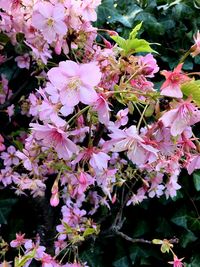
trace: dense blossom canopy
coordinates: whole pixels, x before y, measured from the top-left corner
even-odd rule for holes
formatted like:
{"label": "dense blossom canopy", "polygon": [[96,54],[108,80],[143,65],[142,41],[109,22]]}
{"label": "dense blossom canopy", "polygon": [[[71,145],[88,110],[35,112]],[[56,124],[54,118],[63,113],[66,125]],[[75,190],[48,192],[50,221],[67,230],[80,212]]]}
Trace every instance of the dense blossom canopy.
{"label": "dense blossom canopy", "polygon": [[[141,25],[137,25],[126,41],[114,32],[104,30],[105,36],[99,35],[103,44],[97,44],[98,29],[90,24],[97,19],[96,9],[102,1],[96,0],[40,0],[1,0],[0,5],[0,29],[9,39],[13,46],[22,45],[22,51],[15,56],[15,61],[18,67],[28,69],[30,76],[38,79],[40,86],[29,94],[28,100],[22,100],[27,105],[26,109],[22,106],[20,112],[31,119],[29,131],[18,137],[23,147],[10,145],[5,142],[4,137],[0,134],[0,148],[3,167],[0,173],[1,184],[5,187],[14,189],[17,195],[30,194],[34,197],[44,197],[48,179],[52,181],[51,196],[48,200],[52,207],[61,206],[60,224],[56,226],[57,234],[55,238],[55,254],[51,255],[46,252],[46,248],[41,244],[39,235],[34,241],[19,233],[9,245],[14,248],[23,247],[23,254],[16,259],[16,266],[30,266],[33,259],[42,263],[42,267],[65,266],[77,267],[88,265],[75,257],[74,263],[58,262],[59,254],[82,241],[88,236],[99,233],[100,226],[92,218],[101,205],[109,208],[117,202],[118,193],[123,187],[128,188],[126,205],[137,205],[147,198],[166,196],[173,198],[181,187],[178,180],[181,169],[187,169],[189,174],[200,167],[200,154],[198,142],[193,133],[192,126],[200,121],[200,112],[195,100],[190,94],[185,94],[182,86],[194,82],[194,78],[182,71],[183,61],[172,71],[164,70],[160,73],[166,77],[159,91],[151,80],[160,71],[149,43],[136,37]],[[8,77],[2,74],[1,79],[0,104],[4,105],[11,99],[10,105],[5,106],[6,113],[11,121],[16,107],[12,102],[13,92],[9,85]],[[190,50],[192,56],[199,54],[199,31],[194,39],[195,43]],[[7,61],[6,46],[1,49],[0,65]],[[173,266],[182,266],[182,260],[174,256]],[[169,105],[163,108],[161,100],[169,98]],[[128,176],[122,174],[129,169]],[[24,265],[19,264],[23,259]]]}

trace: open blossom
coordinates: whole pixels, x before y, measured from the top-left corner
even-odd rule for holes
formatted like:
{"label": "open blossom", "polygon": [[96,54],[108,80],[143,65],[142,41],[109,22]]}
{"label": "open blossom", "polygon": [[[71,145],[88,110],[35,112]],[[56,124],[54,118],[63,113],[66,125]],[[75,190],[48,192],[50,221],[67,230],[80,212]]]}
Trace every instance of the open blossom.
{"label": "open blossom", "polygon": [[17,158],[15,154],[16,152],[16,150],[14,146],[10,146],[7,148],[7,152],[3,152],[0,157],[1,158],[4,160],[4,165],[7,166],[11,166],[12,164],[17,165],[19,162],[18,156]]}
{"label": "open blossom", "polygon": [[200,155],[198,154],[193,156],[192,156],[188,165],[187,166],[187,170],[190,176],[192,174],[194,170],[199,169],[200,169]]}
{"label": "open blossom", "polygon": [[35,123],[31,123],[30,125],[32,128],[34,136],[37,140],[42,140],[43,144],[49,148],[53,147],[58,154],[58,157],[61,158],[66,159],[70,159],[74,153],[78,153],[78,147],[68,138],[68,134],[61,129],[57,127],[50,125],[51,124],[42,125]]}
{"label": "open blossom", "polygon": [[97,94],[94,88],[100,81],[101,77],[101,73],[99,68],[96,62],[92,62],[83,64],[78,64],[75,62],[68,60],[67,61],[63,61],[59,63],[59,67],[55,67],[51,69],[48,73],[48,77],[51,83],[59,90],[60,94],[60,100],[62,104],[68,107],[73,107],[80,102],[86,104],[90,104],[94,103],[97,99]]}
{"label": "open blossom", "polygon": [[128,122],[128,116],[127,116],[129,111],[127,107],[126,109],[118,111],[118,112],[116,116],[117,120],[115,121],[115,125],[118,127],[126,125]]}
{"label": "open blossom", "polygon": [[175,254],[174,257],[173,262],[168,262],[174,266],[172,267],[183,267],[184,265],[182,261],[184,258],[178,259],[178,258]]}
{"label": "open blossom", "polygon": [[196,36],[194,36],[194,38],[195,44],[191,47],[190,51],[192,51],[191,54],[193,57],[198,56],[196,55],[200,54],[200,33],[198,30]]}
{"label": "open blossom", "polygon": [[24,68],[29,69],[30,63],[30,58],[29,54],[25,54],[21,56],[17,56],[15,59],[15,61],[16,61],[19,68]]}
{"label": "open blossom", "polygon": [[156,61],[152,55],[153,54],[148,54],[144,56],[139,56],[139,58],[138,63],[141,68],[142,68],[142,74],[146,77],[154,77],[154,74],[158,72],[159,70],[159,68]]}
{"label": "open blossom", "polygon": [[123,130],[118,129],[114,127],[110,127],[110,129],[113,133],[109,135],[111,138],[110,144],[112,142],[114,146],[112,150],[114,152],[120,152],[128,150],[127,151],[127,155],[130,160],[134,163],[138,165],[144,164],[148,162],[150,163],[154,162],[157,158],[157,154],[158,150],[148,144],[145,144],[145,142],[139,135],[135,126],[133,125],[127,129]]}
{"label": "open blossom", "polygon": [[188,99],[187,101],[183,101],[177,104],[177,107],[165,113],[164,114],[160,119],[163,123],[165,127],[170,127],[170,131],[172,136],[176,136],[181,134],[187,127],[192,125],[200,121],[200,112]]}
{"label": "open blossom", "polygon": [[83,1],[82,2],[82,7],[81,5],[82,10],[81,14],[83,18],[87,21],[96,21],[97,19],[97,15],[95,11],[95,9],[99,4],[100,6],[101,0],[85,0]]}
{"label": "open blossom", "polygon": [[53,43],[51,42],[56,41],[56,35],[63,36],[67,33],[67,27],[64,21],[65,17],[65,10],[63,6],[64,5],[59,4],[55,5],[55,6],[49,2],[45,1],[46,2],[40,2],[36,4],[37,9],[36,10],[33,14],[32,19],[32,25],[37,29],[41,31],[44,37],[47,41],[49,43]]}
{"label": "open blossom", "polygon": [[177,98],[182,98],[183,96],[183,94],[180,87],[182,83],[183,83],[189,80],[189,78],[185,74],[181,72],[181,69],[183,65],[183,64],[184,63],[180,64],[172,71],[167,71],[165,70],[160,73],[165,76],[166,80],[163,84],[161,88],[161,95]]}
{"label": "open blossom", "polygon": [[103,124],[107,125],[109,124],[110,116],[109,111],[111,111],[108,105],[108,103],[105,97],[101,94],[100,95],[99,93],[98,98],[94,104],[94,110],[96,110],[98,114],[99,121]]}
{"label": "open blossom", "polygon": [[11,240],[10,246],[13,247],[19,247],[25,244],[27,240],[27,239],[24,238],[25,234],[24,234],[18,233],[20,234],[16,234],[16,239],[12,241]]}

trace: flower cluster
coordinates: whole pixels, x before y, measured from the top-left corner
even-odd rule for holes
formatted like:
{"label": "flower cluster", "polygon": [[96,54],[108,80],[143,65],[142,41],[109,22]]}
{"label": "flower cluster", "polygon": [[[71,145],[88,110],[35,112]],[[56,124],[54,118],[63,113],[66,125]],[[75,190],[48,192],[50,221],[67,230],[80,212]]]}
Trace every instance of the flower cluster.
{"label": "flower cluster", "polygon": [[[40,87],[29,94],[28,100],[22,100],[24,105],[21,109],[21,113],[31,118],[30,132],[22,136],[23,132],[14,141],[13,145],[7,145],[0,134],[0,156],[3,166],[0,172],[0,182],[5,187],[12,187],[17,195],[30,193],[34,197],[44,197],[48,179],[52,183],[49,202],[52,207],[61,207],[62,218],[56,229],[58,234],[55,243],[55,257],[45,252],[45,247],[40,244],[39,236],[35,242],[18,233],[11,243],[11,247],[23,247],[24,255],[19,257],[18,262],[23,258],[26,266],[30,266],[33,259],[41,262],[43,267],[64,266],[86,266],[81,263],[59,263],[56,258],[63,250],[85,239],[89,235],[99,233],[99,226],[93,221],[92,217],[101,205],[108,208],[117,202],[117,194],[121,187],[133,188],[127,195],[126,205],[135,205],[148,198],[165,196],[175,198],[177,190],[181,188],[177,178],[184,167],[190,175],[195,169],[200,169],[200,153],[198,140],[193,133],[193,125],[200,121],[200,111],[193,96],[183,94],[182,86],[195,80],[182,71],[183,62],[172,71],[161,71],[165,78],[160,90],[156,90],[151,79],[160,71],[153,54],[147,52],[145,56],[134,53],[125,54],[122,48],[105,39],[110,36],[102,37],[102,46],[94,42],[98,31],[91,24],[97,17],[95,8],[100,4],[100,0],[73,0],[67,1],[51,0],[47,1],[29,0],[16,1],[2,0],[0,4],[0,30],[7,35],[14,46],[24,45],[25,49],[14,58],[18,67],[32,70],[30,75],[42,80]],[[4,104],[13,94],[8,85],[8,79],[1,75],[0,104]],[[199,32],[195,39],[196,44],[192,56],[198,55]],[[13,108],[11,104],[6,110],[10,118],[14,114]],[[161,102],[169,98],[167,107],[163,107]],[[8,59],[5,51],[3,51],[4,60]],[[55,60],[52,68],[49,59]],[[179,261],[176,257],[173,264]]]}

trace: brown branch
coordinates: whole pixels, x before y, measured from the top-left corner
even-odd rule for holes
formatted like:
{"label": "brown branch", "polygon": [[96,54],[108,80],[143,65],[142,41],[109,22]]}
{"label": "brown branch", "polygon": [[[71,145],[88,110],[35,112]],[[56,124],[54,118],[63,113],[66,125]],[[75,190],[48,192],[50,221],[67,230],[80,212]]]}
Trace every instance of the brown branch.
{"label": "brown branch", "polygon": [[[151,244],[155,244],[152,241],[143,239],[144,238],[132,238],[120,231],[119,232],[116,228],[115,233],[120,236],[124,239],[132,243],[140,243]],[[178,239],[174,237],[174,238],[167,241],[171,244],[176,244],[180,241]]]}
{"label": "brown branch", "polygon": [[140,238],[132,238],[125,234],[117,230],[116,229],[115,233],[120,236],[124,239],[130,242],[135,243],[140,243],[153,244],[152,241],[147,240]]}

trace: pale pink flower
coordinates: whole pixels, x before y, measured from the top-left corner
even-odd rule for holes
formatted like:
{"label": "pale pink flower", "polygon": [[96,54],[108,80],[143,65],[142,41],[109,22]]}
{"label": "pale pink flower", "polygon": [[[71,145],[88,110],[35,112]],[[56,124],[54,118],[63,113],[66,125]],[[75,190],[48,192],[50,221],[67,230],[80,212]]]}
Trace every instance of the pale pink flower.
{"label": "pale pink flower", "polygon": [[118,111],[117,115],[116,116],[117,120],[115,121],[115,125],[118,127],[126,125],[128,121],[128,116],[127,116],[129,111],[127,107],[126,109]]}
{"label": "pale pink flower", "polygon": [[65,206],[63,206],[62,209],[63,217],[63,221],[67,223],[68,225],[72,227],[76,227],[82,220],[82,217],[87,214],[85,210],[81,210],[76,206],[71,207]]}
{"label": "pale pink flower", "polygon": [[96,110],[98,114],[99,121],[103,124],[108,125],[109,123],[110,118],[110,114],[109,113],[110,109],[108,105],[108,103],[104,95],[103,94],[99,94],[97,99],[93,106],[94,110]]}
{"label": "pale pink flower", "polygon": [[19,247],[25,244],[27,240],[27,239],[24,238],[25,234],[24,234],[18,233],[20,234],[16,234],[16,239],[10,242],[10,246],[16,248],[14,247]]}
{"label": "pale pink flower", "polygon": [[165,192],[166,198],[169,198],[169,196],[172,198],[176,196],[177,192],[181,187],[177,182],[178,178],[179,170],[175,170],[174,172],[169,179],[169,180],[166,184],[165,186],[166,188]]}
{"label": "pale pink flower", "polygon": [[82,2],[81,9],[82,7],[81,13],[82,17],[87,21],[96,21],[97,19],[97,15],[95,11],[95,8],[99,5],[101,4],[101,0],[85,0]]}
{"label": "pale pink flower", "polygon": [[150,198],[156,197],[155,196],[159,198],[162,194],[163,196],[163,191],[165,188],[165,186],[161,184],[152,183],[151,187],[148,191],[148,194]]}
{"label": "pale pink flower", "polygon": [[34,136],[37,140],[42,140],[43,144],[48,147],[53,147],[58,154],[58,157],[61,158],[65,159],[69,159],[71,158],[73,154],[77,154],[78,152],[78,147],[68,138],[68,134],[61,129],[57,127],[50,125],[51,124],[42,125],[35,123],[31,123],[30,125],[32,128]]}
{"label": "pale pink flower", "polygon": [[51,53],[52,53],[49,46],[46,42],[42,42],[44,43],[40,45],[39,46],[34,44],[29,43],[25,41],[26,45],[28,45],[32,50],[31,52],[33,56],[36,60],[40,60],[40,58],[45,65],[46,65],[49,58],[52,58]]}
{"label": "pale pink flower", "polygon": [[138,134],[137,130],[135,126],[132,126],[127,129],[123,130],[118,129],[114,127],[110,127],[110,129],[113,133],[108,136],[110,136],[112,140],[108,142],[114,145],[113,149],[111,150],[114,152],[120,152],[128,150],[127,151],[127,155],[130,160],[134,163],[138,165],[140,165],[148,162],[150,163],[154,162],[157,158],[157,154],[158,150],[148,144],[145,144],[145,142]]}
{"label": "pale pink flower", "polygon": [[33,13],[32,20],[32,25],[37,29],[41,31],[44,37],[47,41],[49,43],[53,43],[51,42],[56,41],[56,34],[60,37],[64,36],[67,32],[67,27],[64,21],[65,17],[65,10],[62,4],[53,5],[49,2],[45,1],[46,2],[38,2],[36,5],[37,10]]}
{"label": "pale pink flower", "polygon": [[195,44],[191,47],[190,52],[191,50],[191,55],[194,57],[198,55],[200,52],[200,32],[198,31],[197,30],[196,37],[194,34],[194,38]]}
{"label": "pale pink flower", "polygon": [[29,54],[25,54],[21,56],[17,56],[15,59],[15,61],[16,61],[19,68],[24,68],[29,69],[30,63],[30,58]]}
{"label": "pale pink flower", "polygon": [[160,73],[165,76],[166,80],[163,84],[161,88],[161,95],[177,98],[182,98],[183,96],[183,94],[180,87],[181,87],[181,84],[189,80],[189,79],[186,74],[182,73],[181,69],[183,65],[183,64],[184,63],[180,64],[172,71],[167,71],[165,70]]}
{"label": "pale pink flower", "polygon": [[189,163],[187,167],[188,174],[191,175],[196,169],[200,169],[200,156],[198,153],[197,155],[193,155],[191,158]]}
{"label": "pale pink flower", "polygon": [[84,193],[88,187],[90,185],[94,184],[94,178],[90,175],[85,172],[81,172],[76,176],[77,178],[77,184],[75,190],[74,194],[75,193],[81,194],[80,195]]}
{"label": "pale pink flower", "polygon": [[192,125],[200,121],[200,111],[191,103],[187,100],[188,101],[183,101],[180,103],[178,103],[176,108],[166,112],[160,119],[163,123],[165,127],[170,127],[170,131],[172,136],[176,136],[181,134],[187,127]]}
{"label": "pale pink flower", "polygon": [[91,157],[89,162],[92,167],[93,167],[95,171],[98,170],[102,170],[107,169],[108,163],[109,159],[110,161],[110,156],[109,156],[105,153],[101,151],[96,153],[97,152],[92,153]]}
{"label": "pale pink flower", "polygon": [[38,174],[38,166],[36,162],[35,163],[29,152],[25,149],[23,149],[22,152],[18,151],[16,152],[16,156],[21,159],[25,168],[30,171],[34,170],[35,173]]}
{"label": "pale pink flower", "polygon": [[14,104],[13,104],[9,106],[6,111],[7,111],[7,113],[9,117],[10,120],[11,118],[14,114],[15,110],[15,108]]}
{"label": "pale pink flower", "polygon": [[75,62],[68,60],[59,63],[59,67],[55,67],[51,69],[48,73],[48,77],[50,81],[60,92],[60,100],[62,104],[68,107],[73,107],[80,102],[86,104],[90,104],[94,103],[97,99],[97,94],[94,88],[100,81],[101,77],[101,73],[99,68],[96,63],[97,62],[93,62],[82,64],[78,64]]}
{"label": "pale pink flower", "polygon": [[7,152],[2,152],[1,157],[0,155],[1,159],[5,160],[4,161],[4,165],[6,166],[17,165],[19,162],[19,160],[17,156],[16,155],[16,150],[14,146],[10,146],[7,148]]}
{"label": "pale pink flower", "polygon": [[140,203],[145,199],[147,199],[146,195],[145,197],[146,192],[147,191],[143,189],[145,188],[140,188],[139,190],[138,188],[137,194],[133,194],[131,198],[129,200],[126,205],[129,206],[131,204],[136,205]]}
{"label": "pale pink flower", "polygon": [[141,74],[142,73],[144,76],[149,77],[154,77],[154,74],[158,72],[159,70],[159,68],[156,61],[152,55],[153,54],[148,54],[144,56],[139,56],[138,61],[138,65],[139,63],[140,68],[142,68]]}

